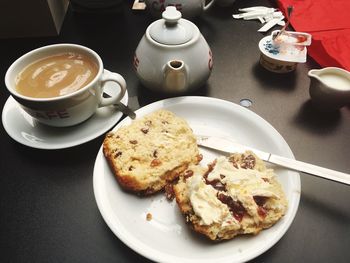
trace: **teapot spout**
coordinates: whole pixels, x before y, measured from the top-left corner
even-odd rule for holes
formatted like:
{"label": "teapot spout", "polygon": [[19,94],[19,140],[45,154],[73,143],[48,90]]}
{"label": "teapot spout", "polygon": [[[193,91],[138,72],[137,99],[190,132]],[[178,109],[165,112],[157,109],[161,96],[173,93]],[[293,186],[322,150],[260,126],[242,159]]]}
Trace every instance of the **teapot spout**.
{"label": "teapot spout", "polygon": [[171,60],[173,61],[169,61],[165,64],[163,72],[164,74],[163,88],[168,92],[178,92],[185,91],[187,86],[187,77],[188,71],[187,73],[187,68],[184,62],[180,60]]}

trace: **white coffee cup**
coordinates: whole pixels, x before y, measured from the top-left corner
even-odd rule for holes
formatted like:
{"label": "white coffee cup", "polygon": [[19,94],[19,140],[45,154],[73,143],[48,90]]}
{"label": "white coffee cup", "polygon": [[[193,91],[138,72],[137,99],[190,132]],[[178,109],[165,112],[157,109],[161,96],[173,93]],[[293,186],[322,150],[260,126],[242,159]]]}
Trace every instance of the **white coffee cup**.
{"label": "white coffee cup", "polygon": [[[73,44],[55,44],[42,47],[31,51],[18,58],[8,69],[5,76],[5,83],[7,88],[13,97],[25,111],[32,117],[41,123],[51,126],[60,127],[72,126],[80,123],[86,120],[93,115],[98,108],[118,103],[124,97],[126,90],[126,84],[125,80],[120,74],[104,70],[102,60],[96,52],[84,46]],[[87,56],[95,62],[98,67],[98,71],[94,79],[85,86],[74,92],[62,96],[46,98],[37,98],[25,96],[16,91],[16,78],[23,69],[30,64],[40,59],[50,56],[69,52],[78,53]],[[117,82],[116,88],[118,91],[108,99],[102,96],[105,84],[109,81]]]}

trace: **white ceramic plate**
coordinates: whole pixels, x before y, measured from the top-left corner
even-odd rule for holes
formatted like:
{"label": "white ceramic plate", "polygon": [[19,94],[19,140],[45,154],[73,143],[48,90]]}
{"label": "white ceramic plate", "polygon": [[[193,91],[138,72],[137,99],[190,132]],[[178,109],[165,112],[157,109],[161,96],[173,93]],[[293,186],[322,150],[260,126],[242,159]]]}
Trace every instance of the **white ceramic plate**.
{"label": "white ceramic plate", "polygon": [[[55,127],[51,127],[41,124],[35,120],[21,108],[12,96],[10,96],[5,103],[2,114],[2,123],[7,133],[16,141],[22,144],[33,148],[53,150],[54,149],[61,149],[76,146],[92,140],[103,134],[114,126],[122,116],[123,114],[112,106],[103,107],[98,109],[94,115],[83,123],[70,127],[59,128]],[[126,92],[121,102],[127,105],[128,101],[128,93]]]}
{"label": "white ceramic plate", "polygon": [[[162,193],[151,197],[141,198],[126,192],[121,189],[110,170],[102,152],[102,147],[99,152],[95,163],[93,181],[94,192],[98,207],[106,223],[119,239],[136,252],[152,260],[160,262],[240,262],[249,260],[263,253],[275,244],[284,234],[291,224],[297,211],[300,197],[300,178],[298,173],[279,168],[275,170],[284,189],[289,203],[287,214],[275,225],[271,228],[263,231],[257,236],[244,236],[220,243],[214,243],[188,229],[175,201],[168,202]],[[230,136],[243,143],[270,152],[292,158],[294,157],[288,145],[282,137],[272,126],[259,116],[247,109],[227,101],[205,97],[179,97],[155,102],[140,109],[136,112],[139,117],[158,109],[165,108],[186,119],[196,134],[207,135]],[[216,155],[209,151],[201,149],[204,156],[203,163],[211,161]],[[125,118],[113,130],[130,123],[131,119]],[[146,221],[147,212],[152,214],[152,220]]]}

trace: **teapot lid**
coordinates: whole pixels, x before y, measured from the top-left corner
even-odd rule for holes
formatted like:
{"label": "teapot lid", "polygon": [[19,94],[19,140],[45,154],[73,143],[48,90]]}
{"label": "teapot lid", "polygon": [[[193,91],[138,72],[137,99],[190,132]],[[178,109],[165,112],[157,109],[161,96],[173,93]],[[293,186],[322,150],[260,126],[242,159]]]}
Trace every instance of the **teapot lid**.
{"label": "teapot lid", "polygon": [[181,13],[173,6],[168,6],[162,14],[163,19],[160,19],[156,21],[150,26],[149,33],[152,39],[161,44],[170,45],[176,45],[183,44],[189,41],[193,38],[194,34],[194,25],[185,19],[181,19]]}

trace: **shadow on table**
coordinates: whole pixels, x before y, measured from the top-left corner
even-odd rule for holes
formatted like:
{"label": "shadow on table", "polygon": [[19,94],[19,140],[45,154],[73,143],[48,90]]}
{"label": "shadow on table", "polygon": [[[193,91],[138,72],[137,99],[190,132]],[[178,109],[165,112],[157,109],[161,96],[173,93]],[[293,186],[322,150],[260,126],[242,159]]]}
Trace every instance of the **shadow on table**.
{"label": "shadow on table", "polygon": [[322,134],[326,134],[332,132],[339,124],[341,120],[341,112],[339,111],[325,112],[321,111],[314,107],[311,100],[307,100],[301,107],[298,113],[295,117],[294,121],[298,126],[303,127],[315,133]]}
{"label": "shadow on table", "polygon": [[156,91],[151,90],[144,86],[140,83],[138,83],[137,89],[139,105],[142,107],[151,103],[161,100],[169,98],[171,98],[183,96],[208,96],[210,88],[210,85],[206,83],[206,84],[196,90],[179,93],[167,93]]}
{"label": "shadow on table", "polygon": [[350,221],[350,219],[349,212],[340,208],[335,207],[334,205],[325,203],[324,201],[313,198],[312,196],[307,193],[303,192],[301,196],[301,201],[305,207],[306,207],[312,211],[321,218],[327,219],[326,218],[326,217],[331,220],[336,221],[338,225],[343,225],[347,227]]}
{"label": "shadow on table", "polygon": [[262,83],[261,87],[276,90],[276,89],[281,90],[287,92],[292,92],[296,87],[296,71],[293,71],[289,73],[277,73],[271,72],[262,67],[258,61],[254,66],[253,69],[253,73],[256,79],[257,79]]}

